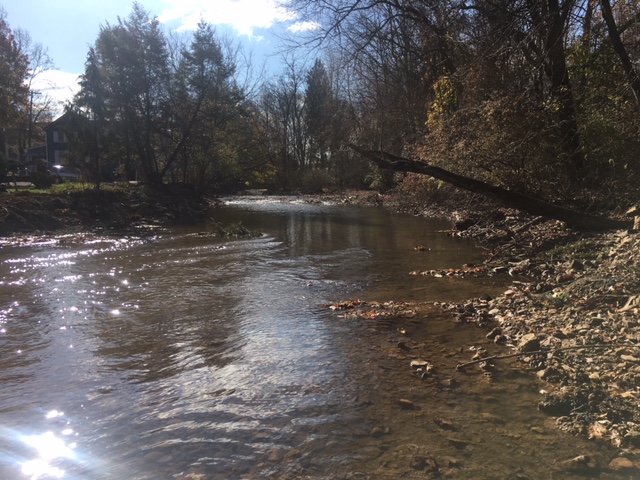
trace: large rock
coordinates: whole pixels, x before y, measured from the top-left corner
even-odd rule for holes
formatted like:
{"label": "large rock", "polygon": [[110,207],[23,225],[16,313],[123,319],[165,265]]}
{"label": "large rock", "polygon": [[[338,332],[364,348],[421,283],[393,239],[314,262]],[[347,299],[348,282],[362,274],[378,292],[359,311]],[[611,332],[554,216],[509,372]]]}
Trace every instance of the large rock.
{"label": "large rock", "polygon": [[540,349],[540,341],[534,333],[526,334],[520,339],[518,345],[518,350],[523,353],[536,351]]}

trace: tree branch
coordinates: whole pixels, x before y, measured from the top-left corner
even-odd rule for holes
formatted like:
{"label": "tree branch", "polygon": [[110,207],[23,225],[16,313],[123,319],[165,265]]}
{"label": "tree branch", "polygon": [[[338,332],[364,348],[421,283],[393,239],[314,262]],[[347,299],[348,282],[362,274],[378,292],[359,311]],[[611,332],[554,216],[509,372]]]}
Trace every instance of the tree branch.
{"label": "tree branch", "polygon": [[423,174],[446,182],[463,189],[480,194],[498,201],[507,207],[521,210],[534,215],[563,221],[568,225],[581,231],[599,231],[617,229],[628,229],[633,227],[633,222],[597,216],[575,211],[474,179],[462,176],[425,163],[400,157],[383,151],[375,151],[365,150],[350,143],[348,146],[383,169]]}

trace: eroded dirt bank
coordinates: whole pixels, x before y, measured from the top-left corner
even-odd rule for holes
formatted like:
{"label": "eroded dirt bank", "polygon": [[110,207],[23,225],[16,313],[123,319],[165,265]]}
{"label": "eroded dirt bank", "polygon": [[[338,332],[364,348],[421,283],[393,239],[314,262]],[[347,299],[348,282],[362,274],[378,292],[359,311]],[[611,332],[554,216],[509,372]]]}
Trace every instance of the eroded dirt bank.
{"label": "eroded dirt bank", "polygon": [[0,193],[0,237],[24,235],[57,233],[67,231],[103,228],[114,229],[125,229],[145,224],[175,222],[197,219],[209,204],[186,189],[168,188],[165,192],[159,193],[141,185],[132,186],[124,185],[116,188],[107,187],[97,191],[92,189],[72,191],[61,193],[35,193],[27,191]]}

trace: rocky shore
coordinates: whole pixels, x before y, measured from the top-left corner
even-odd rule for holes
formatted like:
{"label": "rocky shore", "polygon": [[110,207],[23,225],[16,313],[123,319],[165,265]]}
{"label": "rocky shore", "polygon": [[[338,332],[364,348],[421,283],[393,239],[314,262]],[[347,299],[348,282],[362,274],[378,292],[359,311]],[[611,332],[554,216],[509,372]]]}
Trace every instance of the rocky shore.
{"label": "rocky shore", "polygon": [[[629,452],[637,463],[640,446],[640,329],[638,318],[640,308],[638,255],[640,251],[640,237],[635,233],[620,231],[577,239],[531,258],[512,261],[505,259],[503,265],[493,267],[493,271],[513,275],[512,286],[495,299],[475,299],[459,305],[442,305],[460,321],[476,323],[487,330],[486,339],[505,347],[505,353],[515,352],[523,367],[532,371],[540,380],[543,394],[538,407],[543,413],[556,417],[559,428],[612,444]],[[465,367],[490,369],[494,358]]]}
{"label": "rocky shore", "polygon": [[[485,208],[483,212],[411,205],[409,209],[395,198],[370,197],[370,203],[408,211],[417,215],[448,216],[454,223],[454,228],[446,234],[473,238],[487,249],[486,260],[482,265],[452,265],[450,270],[408,273],[428,275],[444,275],[505,276],[511,285],[500,295],[493,298],[486,295],[457,304],[438,304],[460,322],[476,324],[485,331],[487,348],[481,348],[470,354],[469,363],[458,366],[467,370],[475,369],[490,377],[496,362],[515,360],[540,382],[541,398],[536,408],[555,419],[560,429],[598,441],[607,442],[620,450],[620,455],[609,468],[627,475],[640,475],[640,233],[633,230],[591,234],[574,232],[561,222],[531,217],[515,211],[498,208]],[[363,199],[354,197],[348,202],[361,203]]]}

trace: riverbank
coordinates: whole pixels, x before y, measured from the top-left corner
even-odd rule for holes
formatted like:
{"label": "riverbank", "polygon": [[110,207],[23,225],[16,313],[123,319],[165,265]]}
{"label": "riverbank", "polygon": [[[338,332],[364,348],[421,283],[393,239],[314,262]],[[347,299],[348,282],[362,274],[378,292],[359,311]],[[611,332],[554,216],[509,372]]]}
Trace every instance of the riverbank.
{"label": "riverbank", "polygon": [[105,185],[101,190],[71,188],[54,193],[26,191],[0,193],[0,237],[27,235],[39,235],[90,229],[130,229],[138,226],[193,221],[199,218],[209,205],[207,201],[182,188],[168,188],[163,192],[158,192],[141,185],[124,184],[116,186]]}
{"label": "riverbank", "polygon": [[640,474],[640,284],[640,236],[634,231],[614,231],[603,233],[580,233],[567,228],[562,222],[531,217],[516,211],[483,205],[482,210],[453,210],[450,205],[422,206],[405,202],[393,196],[361,196],[346,197],[346,202],[382,205],[419,215],[448,216],[456,226],[446,234],[473,238],[487,249],[486,260],[482,268],[451,265],[451,271],[410,272],[419,275],[503,275],[510,279],[511,284],[500,296],[476,298],[457,304],[445,303],[437,304],[459,322],[475,324],[484,331],[485,344],[469,354],[469,365],[459,365],[467,372],[490,377],[497,362],[514,360],[539,380],[541,394],[537,409],[555,419],[560,429],[598,441],[610,443],[622,452],[608,467],[623,474]]}

